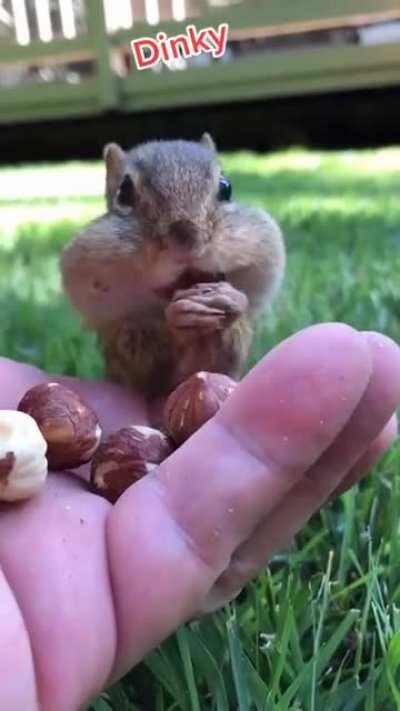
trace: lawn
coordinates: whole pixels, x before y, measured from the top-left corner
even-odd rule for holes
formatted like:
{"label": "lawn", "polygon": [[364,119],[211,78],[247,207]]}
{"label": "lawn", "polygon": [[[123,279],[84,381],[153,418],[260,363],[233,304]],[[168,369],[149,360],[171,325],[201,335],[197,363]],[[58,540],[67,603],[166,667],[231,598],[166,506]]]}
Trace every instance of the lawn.
{"label": "lawn", "polygon": [[[190,711],[210,710],[305,711],[386,711],[400,709],[400,550],[399,535],[400,487],[398,478],[400,447],[395,447],[380,464],[375,476],[317,514],[288,551],[283,551],[233,605],[217,614],[183,628],[91,707],[96,711],[143,709]],[[400,342],[400,148],[375,151],[324,153],[295,150],[263,157],[245,153],[224,156],[223,163],[239,200],[267,208],[283,227],[289,254],[285,287],[271,314],[266,315],[260,326],[250,362],[254,363],[279,340],[312,323],[339,320],[361,329],[381,330]],[[37,364],[52,371],[100,378],[104,368],[93,335],[84,332],[61,292],[57,263],[61,246],[86,221],[103,211],[103,171],[100,163],[52,165],[0,169],[0,249],[1,309],[0,354]]]}

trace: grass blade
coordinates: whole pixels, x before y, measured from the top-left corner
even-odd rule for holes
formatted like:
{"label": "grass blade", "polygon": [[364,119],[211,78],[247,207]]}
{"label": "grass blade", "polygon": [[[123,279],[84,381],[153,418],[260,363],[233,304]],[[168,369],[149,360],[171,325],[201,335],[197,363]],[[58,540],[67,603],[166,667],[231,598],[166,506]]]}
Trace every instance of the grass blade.
{"label": "grass blade", "polygon": [[236,616],[234,614],[227,622],[227,626],[228,640],[233,674],[237,697],[239,711],[250,711],[250,699],[247,676],[245,672],[245,667],[243,662],[244,656],[242,645],[239,638],[236,620]]}
{"label": "grass blade", "polygon": [[187,682],[190,698],[191,706],[190,704],[191,711],[200,711],[201,708],[194,675],[190,649],[188,638],[188,629],[183,625],[177,632],[177,639],[179,648],[183,663],[186,681]]}

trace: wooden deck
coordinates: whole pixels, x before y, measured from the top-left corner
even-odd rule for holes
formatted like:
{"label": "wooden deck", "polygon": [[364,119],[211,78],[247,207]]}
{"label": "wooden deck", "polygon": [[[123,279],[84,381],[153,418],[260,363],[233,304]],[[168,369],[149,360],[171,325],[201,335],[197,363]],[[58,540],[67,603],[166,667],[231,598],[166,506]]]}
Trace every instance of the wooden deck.
{"label": "wooden deck", "polygon": [[[311,41],[297,48],[268,48],[268,39],[300,36],[306,32],[308,38],[323,31],[344,30],[377,23],[400,20],[400,0],[246,0],[218,8],[205,0],[160,0],[150,3],[143,0],[124,0],[120,7],[125,9],[121,17],[110,15],[108,0],[82,0],[84,13],[79,19],[65,13],[57,19],[45,14],[30,25],[26,14],[25,34],[21,29],[0,34],[0,122],[4,124],[100,115],[112,110],[123,114],[159,109],[292,96],[350,89],[394,87],[400,85],[400,44],[392,43],[366,46],[356,43],[339,42],[313,45]],[[183,31],[190,18],[198,28],[229,22],[230,57],[202,66],[190,66],[176,71],[163,67],[159,71],[138,72],[129,62],[130,53],[129,44],[132,39],[155,34],[162,29],[169,35]],[[18,9],[21,21],[21,8],[36,7],[32,1],[24,0],[4,0],[4,7],[10,15]],[[242,42],[253,42],[260,51],[235,53]],[[8,83],[1,85],[1,76],[10,77]]]}

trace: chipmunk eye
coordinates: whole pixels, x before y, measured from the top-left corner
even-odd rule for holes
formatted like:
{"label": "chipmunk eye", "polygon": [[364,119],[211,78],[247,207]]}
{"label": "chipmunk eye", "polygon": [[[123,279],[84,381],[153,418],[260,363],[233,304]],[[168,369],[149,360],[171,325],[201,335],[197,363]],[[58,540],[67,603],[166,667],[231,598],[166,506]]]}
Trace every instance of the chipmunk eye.
{"label": "chipmunk eye", "polygon": [[219,190],[218,197],[219,201],[230,201],[232,196],[232,187],[231,183],[225,176],[221,176],[219,182]]}
{"label": "chipmunk eye", "polygon": [[120,206],[127,207],[133,207],[135,200],[135,190],[133,182],[129,175],[125,175],[121,184],[118,192],[117,201]]}

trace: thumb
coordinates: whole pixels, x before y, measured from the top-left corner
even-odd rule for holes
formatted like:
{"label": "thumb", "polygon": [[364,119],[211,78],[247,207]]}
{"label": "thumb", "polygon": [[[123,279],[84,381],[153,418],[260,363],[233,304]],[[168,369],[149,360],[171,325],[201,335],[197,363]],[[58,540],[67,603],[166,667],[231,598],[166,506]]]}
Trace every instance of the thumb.
{"label": "thumb", "polygon": [[372,360],[365,338],[349,327],[337,323],[310,328],[290,338],[275,349],[245,378],[218,414],[160,467],[156,474],[143,480],[127,491],[110,513],[107,528],[107,541],[119,639],[119,652],[114,673],[119,676],[199,609],[218,578],[228,565],[233,552],[251,533],[262,518],[280,502],[333,442],[350,418],[368,385],[372,369]]}

